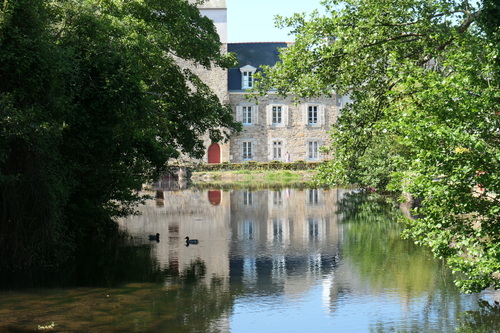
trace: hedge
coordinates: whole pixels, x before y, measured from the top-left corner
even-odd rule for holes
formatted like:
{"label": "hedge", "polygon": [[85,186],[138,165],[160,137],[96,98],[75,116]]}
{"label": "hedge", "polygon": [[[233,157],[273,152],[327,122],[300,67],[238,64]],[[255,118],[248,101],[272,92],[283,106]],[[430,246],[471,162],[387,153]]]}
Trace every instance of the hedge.
{"label": "hedge", "polygon": [[263,171],[272,170],[312,170],[317,168],[323,162],[307,162],[301,160],[294,162],[288,162],[286,163],[277,161],[262,163],[255,162],[251,161],[243,163],[230,163],[224,162],[220,164],[194,164],[189,166],[189,169],[193,172],[227,171],[238,170],[259,170]]}

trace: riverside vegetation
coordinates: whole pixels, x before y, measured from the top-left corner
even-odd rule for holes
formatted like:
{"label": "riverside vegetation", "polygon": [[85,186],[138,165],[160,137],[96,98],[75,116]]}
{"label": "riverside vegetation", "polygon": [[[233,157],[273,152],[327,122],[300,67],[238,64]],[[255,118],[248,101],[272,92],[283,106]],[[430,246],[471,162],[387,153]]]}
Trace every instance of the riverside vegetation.
{"label": "riverside vegetation", "polygon": [[196,5],[183,0],[128,1],[56,0],[10,0],[0,2],[0,135],[0,268],[5,269],[57,267],[68,261],[74,262],[77,255],[84,255],[90,244],[105,245],[107,240],[117,235],[116,218],[130,214],[141,198],[134,190],[163,172],[168,161],[184,153],[201,158],[204,150],[202,136],[208,134],[212,142],[220,142],[242,127],[232,119],[230,107],[222,104],[214,93],[189,69],[180,67],[177,59],[189,61],[194,65],[208,69],[214,67],[229,68],[235,65],[234,55],[221,53],[221,44],[213,22],[200,14]]}
{"label": "riverside vegetation", "polygon": [[272,88],[280,95],[290,95],[300,99],[335,93],[349,96],[351,101],[344,106],[331,132],[331,161],[321,166],[318,179],[327,184],[359,184],[385,190],[407,193],[422,200],[422,205],[416,212],[421,218],[405,221],[408,227],[404,234],[419,244],[429,246],[437,258],[443,258],[453,271],[465,273],[465,278],[457,276],[456,283],[464,292],[476,292],[491,286],[500,288],[500,140],[500,7],[497,0],[413,0],[391,1],[367,0],[324,0],[324,15],[317,11],[309,15],[297,14],[289,18],[277,17],[277,25],[291,28],[296,37],[296,43],[284,49],[276,66],[266,68],[256,82],[256,94],[265,94]]}

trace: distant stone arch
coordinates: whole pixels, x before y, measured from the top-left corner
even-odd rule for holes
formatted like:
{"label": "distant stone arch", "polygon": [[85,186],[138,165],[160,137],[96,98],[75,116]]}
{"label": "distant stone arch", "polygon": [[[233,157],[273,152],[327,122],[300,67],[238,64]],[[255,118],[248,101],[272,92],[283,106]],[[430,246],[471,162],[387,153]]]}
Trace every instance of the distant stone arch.
{"label": "distant stone arch", "polygon": [[221,162],[221,152],[220,145],[216,143],[212,143],[208,149],[208,163],[217,164]]}

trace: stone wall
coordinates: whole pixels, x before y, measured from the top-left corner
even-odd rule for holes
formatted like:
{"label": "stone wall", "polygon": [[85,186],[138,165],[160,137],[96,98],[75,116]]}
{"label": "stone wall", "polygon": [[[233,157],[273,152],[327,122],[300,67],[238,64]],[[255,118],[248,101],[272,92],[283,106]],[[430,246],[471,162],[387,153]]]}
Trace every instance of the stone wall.
{"label": "stone wall", "polygon": [[[183,68],[188,68],[200,78],[203,82],[209,86],[223,104],[229,104],[229,94],[227,88],[228,84],[227,81],[228,79],[227,70],[214,66],[210,69],[195,65],[191,61],[187,61],[182,59],[176,59],[177,63]],[[221,162],[229,161],[229,144],[219,143],[221,148]],[[201,160],[196,162],[207,162],[208,158],[207,154],[208,148],[212,143],[207,134],[202,137],[205,147],[206,147],[205,154]],[[220,51],[224,54],[227,53],[227,44],[223,44]],[[195,161],[184,156],[180,159],[186,160]]]}
{"label": "stone wall", "polygon": [[[337,119],[338,114],[337,95],[331,98],[325,97],[302,101],[296,104],[290,98],[282,99],[272,93],[264,97],[259,97],[257,102],[247,99],[245,93],[229,92],[230,102],[237,118],[236,110],[239,105],[252,105],[257,108],[257,117],[253,125],[244,125],[241,134],[231,139],[230,156],[231,162],[240,163],[245,161],[242,155],[243,141],[248,141],[252,142],[253,155],[251,160],[261,162],[274,161],[272,147],[273,141],[283,141],[281,161],[285,161],[285,152],[290,152],[291,161],[303,160],[308,161],[314,161],[308,157],[308,142],[312,140],[320,142],[320,146],[330,145],[330,138],[328,132]],[[308,125],[305,107],[310,104],[316,104],[322,106],[324,113],[319,125]],[[285,105],[288,111],[284,113],[285,120],[283,125],[273,125],[270,120],[268,107],[272,105]],[[329,159],[324,154],[320,154],[316,160]]]}

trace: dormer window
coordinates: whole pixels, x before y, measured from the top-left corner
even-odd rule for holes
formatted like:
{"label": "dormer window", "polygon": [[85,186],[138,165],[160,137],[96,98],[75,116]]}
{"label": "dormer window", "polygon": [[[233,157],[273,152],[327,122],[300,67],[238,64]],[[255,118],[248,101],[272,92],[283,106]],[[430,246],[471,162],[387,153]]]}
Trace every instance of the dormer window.
{"label": "dormer window", "polygon": [[256,68],[252,66],[248,65],[245,66],[240,68],[241,75],[242,79],[241,83],[242,89],[248,89],[253,87],[254,83],[254,81],[253,76],[256,71]]}
{"label": "dormer window", "polygon": [[253,73],[249,71],[244,71],[246,72],[242,72],[243,77],[242,80],[242,88],[252,88],[253,86]]}

